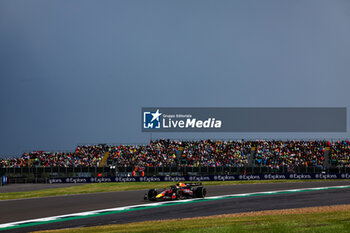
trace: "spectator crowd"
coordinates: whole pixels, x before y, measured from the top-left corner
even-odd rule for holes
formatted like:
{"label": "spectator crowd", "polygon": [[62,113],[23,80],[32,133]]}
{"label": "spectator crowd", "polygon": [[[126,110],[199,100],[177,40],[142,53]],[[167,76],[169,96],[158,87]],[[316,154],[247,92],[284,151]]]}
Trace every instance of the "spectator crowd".
{"label": "spectator crowd", "polygon": [[108,165],[130,167],[171,167],[176,166],[199,167],[233,167],[256,166],[269,167],[274,169],[278,169],[283,166],[290,168],[295,166],[314,167],[323,167],[326,153],[329,149],[329,159],[332,166],[350,167],[350,141],[335,141],[291,140],[284,141],[278,140],[237,141],[209,140],[187,141],[165,140],[155,140],[146,145],[107,145],[103,144],[95,145],[87,145],[77,146],[74,152],[51,152],[37,151],[23,154],[20,158],[8,158],[0,160],[0,167],[28,167],[32,166],[43,167],[93,167],[100,166],[105,155],[107,154],[108,160],[102,165]]}
{"label": "spectator crowd", "polygon": [[292,141],[257,141],[256,153],[255,158],[255,164],[263,166],[270,167],[278,170],[282,166],[292,167],[296,166],[313,167],[322,167],[324,162],[325,150],[327,146],[327,141],[298,141],[294,140]]}

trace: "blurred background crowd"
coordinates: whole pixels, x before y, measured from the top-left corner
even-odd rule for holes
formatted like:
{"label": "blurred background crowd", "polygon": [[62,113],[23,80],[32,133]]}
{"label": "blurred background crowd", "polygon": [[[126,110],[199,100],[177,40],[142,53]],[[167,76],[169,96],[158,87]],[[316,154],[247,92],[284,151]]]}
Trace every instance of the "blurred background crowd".
{"label": "blurred background crowd", "polygon": [[27,167],[31,166],[44,167],[91,167],[100,166],[104,157],[108,152],[108,160],[104,166],[110,166],[108,165],[131,167],[169,167],[176,166],[199,167],[243,167],[249,165],[267,167],[278,169],[282,166],[291,167],[297,166],[314,167],[322,167],[324,163],[326,151],[328,152],[328,156],[331,164],[335,166],[350,167],[350,142],[345,140],[341,141],[332,141],[294,140],[286,141],[276,140],[238,141],[211,140],[189,141],[165,140],[158,140],[152,141],[147,145],[107,145],[103,144],[95,145],[81,145],[77,146],[74,152],[54,152],[36,151],[28,153],[24,153],[21,157],[15,158],[6,158],[0,160],[0,167]]}

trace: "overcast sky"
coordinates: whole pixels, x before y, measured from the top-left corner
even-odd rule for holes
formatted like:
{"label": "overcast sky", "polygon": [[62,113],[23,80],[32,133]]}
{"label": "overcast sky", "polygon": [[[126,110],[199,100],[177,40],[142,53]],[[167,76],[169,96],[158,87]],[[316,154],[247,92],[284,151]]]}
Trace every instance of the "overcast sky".
{"label": "overcast sky", "polygon": [[[23,152],[32,150],[67,151],[73,150],[77,144],[96,143],[149,143],[150,133],[141,133],[140,116],[142,107],[308,107],[350,107],[350,1],[344,0],[294,0],[239,0],[190,0],[170,1],[138,0],[126,1],[56,0],[52,1],[38,0],[0,0],[0,156],[19,155]],[[178,134],[153,134],[152,137],[191,138],[309,138],[349,138],[349,134],[239,134],[235,133],[217,134]]]}

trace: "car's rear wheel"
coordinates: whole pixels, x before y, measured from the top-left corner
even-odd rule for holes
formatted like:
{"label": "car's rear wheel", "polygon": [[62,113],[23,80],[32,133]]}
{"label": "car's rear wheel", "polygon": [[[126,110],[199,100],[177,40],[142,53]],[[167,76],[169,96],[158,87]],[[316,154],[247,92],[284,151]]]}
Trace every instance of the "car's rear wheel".
{"label": "car's rear wheel", "polygon": [[203,198],[205,197],[207,192],[205,188],[203,187],[199,187],[197,188],[195,193],[197,198]]}
{"label": "car's rear wheel", "polygon": [[155,200],[156,197],[158,193],[157,190],[153,189],[150,189],[148,192],[148,199],[151,200]]}

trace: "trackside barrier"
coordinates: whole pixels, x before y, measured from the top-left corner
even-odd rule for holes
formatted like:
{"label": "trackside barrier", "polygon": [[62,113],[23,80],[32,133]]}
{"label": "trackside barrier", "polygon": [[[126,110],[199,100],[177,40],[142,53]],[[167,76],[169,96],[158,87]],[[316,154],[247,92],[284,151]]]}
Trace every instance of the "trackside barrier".
{"label": "trackside barrier", "polygon": [[81,177],[77,178],[73,177],[49,178],[49,183],[87,183],[122,182],[159,182],[168,181],[172,182],[189,181],[222,181],[245,180],[271,180],[280,179],[278,180],[297,179],[307,180],[314,179],[350,179],[350,174],[348,173],[327,174],[321,173],[311,174],[313,173],[303,173],[297,174],[288,173],[284,174],[269,174],[247,175],[222,175],[194,176],[163,176],[141,177]]}
{"label": "trackside barrier", "polygon": [[0,180],[0,186],[6,185],[8,181],[8,180],[7,176],[2,176]]}
{"label": "trackside barrier", "polygon": [[[145,176],[187,176],[228,175],[237,175],[244,174],[248,175],[253,174],[278,174],[295,173],[302,174],[315,173],[313,174],[322,173],[327,173],[331,174],[336,173],[350,173],[350,167],[330,167],[326,169],[322,167],[312,167],[298,166],[290,168],[286,166],[279,167],[279,169],[275,169],[270,167],[259,166],[229,167],[222,166],[216,167],[195,167],[169,166],[167,167],[147,167],[143,168]],[[104,177],[123,176],[127,176],[129,172],[131,174],[135,169],[135,167],[129,167],[112,166],[108,167],[12,167],[0,168],[0,177],[5,174],[9,177],[11,184],[13,178],[42,178],[65,177],[95,177],[99,174],[103,174]],[[140,171],[135,173],[139,176]]]}

